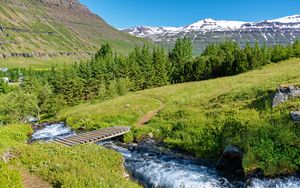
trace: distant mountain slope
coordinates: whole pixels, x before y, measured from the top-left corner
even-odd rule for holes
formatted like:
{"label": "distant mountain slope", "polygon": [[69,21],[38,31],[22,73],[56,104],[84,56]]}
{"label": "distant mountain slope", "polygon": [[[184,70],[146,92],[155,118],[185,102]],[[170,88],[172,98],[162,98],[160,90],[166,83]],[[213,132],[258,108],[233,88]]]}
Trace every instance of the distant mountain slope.
{"label": "distant mountain slope", "polygon": [[225,40],[235,40],[243,46],[248,42],[253,43],[255,42],[264,43],[271,45],[279,43],[282,44],[286,44],[290,43],[297,38],[300,37],[300,15],[294,15],[273,20],[269,20],[258,22],[243,22],[237,21],[215,20],[210,18],[202,20],[187,26],[181,27],[152,27],[142,26],[129,28],[124,30],[129,33],[136,36],[150,39],[157,43],[161,44],[167,47],[172,46],[177,38],[187,36],[191,38],[197,51],[202,51],[207,44],[215,42],[221,42]]}
{"label": "distant mountain slope", "polygon": [[134,37],[126,33],[117,30],[110,26],[101,18],[94,14],[77,0],[0,0],[0,58],[4,56],[38,56],[64,54],[68,55],[91,52],[95,52],[103,42],[110,42],[115,49],[122,52],[126,52],[131,48],[137,45],[142,45],[146,40]]}

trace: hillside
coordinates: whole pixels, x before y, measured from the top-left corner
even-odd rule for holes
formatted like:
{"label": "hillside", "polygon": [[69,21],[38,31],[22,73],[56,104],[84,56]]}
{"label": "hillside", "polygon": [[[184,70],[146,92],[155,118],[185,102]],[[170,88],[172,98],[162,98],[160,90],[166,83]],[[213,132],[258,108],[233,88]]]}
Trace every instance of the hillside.
{"label": "hillside", "polygon": [[98,16],[94,14],[77,0],[2,0],[0,3],[0,58],[9,57],[29,57],[33,56],[38,57],[42,56],[71,55],[81,56],[93,53],[100,48],[101,44],[108,42],[119,52],[126,52],[137,45],[142,45],[146,40],[137,38],[125,33],[119,31],[110,26],[102,19]]}
{"label": "hillside", "polygon": [[297,38],[300,37],[299,33],[300,29],[300,15],[296,15],[292,16],[289,16],[272,20],[267,20],[256,22],[249,22],[221,20],[215,20],[210,18],[201,20],[186,26],[178,27],[157,27],[139,26],[130,28],[123,30],[135,36],[151,39],[151,40],[168,48],[173,46],[177,38],[181,38],[187,36],[193,40],[193,44],[195,48],[195,53],[199,54],[207,45],[206,44],[223,42],[226,40],[230,40],[238,42],[241,46],[245,46],[246,42],[252,43],[259,42],[257,43],[270,45],[279,44],[289,44]]}
{"label": "hillside", "polygon": [[[179,149],[201,158],[217,158],[227,144],[233,144],[238,146],[246,152],[243,162],[246,173],[258,168],[263,169],[266,175],[271,175],[290,173],[298,171],[299,159],[299,143],[299,126],[294,124],[291,120],[289,113],[294,110],[300,110],[299,98],[272,109],[272,97],[279,84],[300,84],[300,59],[293,59],[282,63],[268,65],[260,70],[256,70],[236,76],[215,79],[204,81],[174,85],[137,92],[121,97],[96,104],[83,104],[61,112],[58,119],[65,119],[69,125],[76,129],[80,128],[95,129],[102,127],[118,125],[136,125],[133,132],[135,140],[139,140],[151,131],[157,139],[162,139],[167,146]],[[144,126],[137,125],[138,121],[146,115],[157,110],[161,109],[158,115]]]}

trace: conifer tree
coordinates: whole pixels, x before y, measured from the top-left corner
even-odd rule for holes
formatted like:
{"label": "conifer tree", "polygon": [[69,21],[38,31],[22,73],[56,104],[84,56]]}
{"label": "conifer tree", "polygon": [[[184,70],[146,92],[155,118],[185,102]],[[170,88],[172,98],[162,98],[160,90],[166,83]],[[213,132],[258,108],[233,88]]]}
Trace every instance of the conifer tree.
{"label": "conifer tree", "polygon": [[192,43],[190,38],[184,37],[186,38],[181,39],[177,39],[175,46],[172,50],[169,55],[170,60],[172,63],[172,82],[175,83],[179,83],[184,81],[184,66],[188,61],[192,59],[192,49],[193,51]]}
{"label": "conifer tree", "polygon": [[144,84],[143,89],[151,88],[154,84],[154,80],[155,74],[152,57],[152,55],[148,47],[144,46],[142,49],[142,61],[139,61],[143,64],[140,64],[141,70],[145,80]]}
{"label": "conifer tree", "polygon": [[300,57],[300,41],[298,38],[293,44],[293,55],[296,57]]}
{"label": "conifer tree", "polygon": [[169,79],[168,66],[169,68],[168,63],[169,63],[166,55],[164,50],[161,48],[155,48],[153,51],[152,55],[154,71],[154,78],[153,80],[154,86],[158,86],[157,87],[166,85],[167,84],[168,84]]}
{"label": "conifer tree", "polygon": [[247,43],[244,49],[244,52],[247,58],[247,70],[253,69],[252,68],[252,67],[254,59],[253,54],[253,50],[250,44],[251,43]]}

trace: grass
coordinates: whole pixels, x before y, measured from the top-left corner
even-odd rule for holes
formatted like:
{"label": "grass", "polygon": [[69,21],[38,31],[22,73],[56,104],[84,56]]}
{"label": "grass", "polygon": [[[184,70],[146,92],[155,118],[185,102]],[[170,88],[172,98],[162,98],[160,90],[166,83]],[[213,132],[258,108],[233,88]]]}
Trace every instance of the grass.
{"label": "grass", "polygon": [[100,147],[94,144],[89,144],[73,147],[67,147],[59,145],[33,144],[35,145],[28,145],[22,148],[19,148],[16,152],[21,154],[15,163],[26,167],[31,172],[43,178],[55,187],[78,188],[88,187],[95,188],[99,187],[104,188],[117,188],[121,186],[125,188],[131,188],[140,187],[139,185],[126,179],[124,176],[124,170],[122,166],[123,160],[119,153]]}
{"label": "grass", "polygon": [[82,57],[68,56],[59,56],[55,57],[42,57],[22,58],[16,58],[0,59],[0,67],[15,68],[22,68],[26,69],[30,68],[34,70],[48,70],[52,68],[53,66],[57,67],[61,67],[71,65],[78,61],[86,59],[86,57]]}
{"label": "grass", "polygon": [[18,170],[26,168],[29,172],[42,178],[46,181],[52,184],[53,187],[80,188],[86,187],[117,188],[121,185],[125,188],[131,188],[140,187],[137,183],[127,180],[124,176],[125,171],[123,168],[123,160],[122,155],[114,151],[109,150],[94,144],[90,144],[73,147],[66,147],[61,145],[37,144],[29,145],[25,144],[32,130],[30,125],[9,125],[4,127],[0,127],[0,156],[7,152],[12,154],[16,157],[8,163],[0,162],[0,176],[1,188],[20,188],[24,187],[20,171]]}
{"label": "grass", "polygon": [[5,164],[2,162],[0,162],[0,180],[1,184],[0,187],[3,188],[23,188],[22,179],[19,171],[16,170],[11,168],[6,164]]}
{"label": "grass", "polygon": [[[6,152],[7,152],[13,148],[22,147],[27,140],[27,135],[31,133],[31,127],[27,125],[8,125],[10,126],[0,127],[0,156],[1,156]],[[20,173],[15,169],[11,168],[11,166],[1,161],[0,162],[0,180],[1,184],[0,187],[7,188],[9,187],[14,188],[19,188],[23,187],[22,183],[22,179]]]}
{"label": "grass", "polygon": [[118,153],[114,151],[106,149],[94,144],[85,145],[73,147],[67,147],[59,145],[37,144],[29,145],[25,144],[32,130],[30,125],[9,125],[4,127],[0,127],[0,155],[8,151],[17,157],[8,163],[0,162],[0,176],[1,188],[22,188],[23,186],[21,175],[18,169],[26,168],[33,174],[39,176],[50,183],[55,187],[77,188],[90,187],[117,188],[121,185],[125,188],[141,187],[139,185],[126,179],[124,176],[123,161],[122,156]]}
{"label": "grass", "polygon": [[95,104],[91,103],[87,104],[83,104],[63,111],[60,113],[58,118],[62,120],[66,119],[68,125],[69,125],[76,129],[82,128],[88,130],[103,128],[111,126],[122,125],[132,126],[136,123],[138,119],[148,112],[160,107],[160,102],[156,99],[151,98],[138,93],[134,93],[128,95],[124,97],[119,97],[112,100],[105,101],[99,104]]}
{"label": "grass", "polygon": [[[139,92],[115,99],[96,104],[85,104],[65,110],[60,114],[59,119],[65,119],[74,128],[84,127],[90,129],[97,129],[103,126],[126,125],[133,125],[137,120],[148,112],[158,108],[159,104],[158,100],[163,102],[165,107],[147,126],[133,128],[134,139],[138,139],[150,132],[154,133],[157,138],[162,139],[168,147],[180,149],[201,158],[213,158],[217,159],[226,145],[233,144],[244,150],[246,154],[243,161],[244,169],[248,173],[257,168],[263,169],[266,175],[272,176],[280,174],[286,174],[296,172],[300,164],[300,128],[290,120],[289,112],[293,110],[300,110],[299,98],[279,106],[275,109],[271,109],[272,96],[279,84],[300,84],[300,59],[292,59],[281,63],[268,65],[259,70],[256,70],[236,76],[215,79],[204,81],[173,85]],[[127,141],[132,139],[132,135],[128,135]],[[129,105],[134,103],[138,103],[133,108]],[[126,106],[130,107],[124,111]]]}
{"label": "grass", "polygon": [[14,147],[22,146],[27,141],[28,137],[32,132],[32,130],[30,126],[26,125],[9,125],[7,126],[0,126],[0,155],[1,155],[6,151]]}

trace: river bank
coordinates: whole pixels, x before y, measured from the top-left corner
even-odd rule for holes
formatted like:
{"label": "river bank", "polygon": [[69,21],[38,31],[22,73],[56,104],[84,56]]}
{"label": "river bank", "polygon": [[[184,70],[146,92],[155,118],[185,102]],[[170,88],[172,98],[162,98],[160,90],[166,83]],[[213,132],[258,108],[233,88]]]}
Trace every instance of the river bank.
{"label": "river bank", "polygon": [[[300,187],[300,178],[295,176],[281,177],[272,179],[266,178],[253,178],[243,181],[239,181],[225,178],[225,176],[214,168],[213,161],[202,160],[193,158],[167,149],[163,147],[154,145],[150,142],[147,143],[125,145],[117,141],[110,141],[99,143],[100,145],[118,152],[124,157],[124,166],[133,179],[147,188],[154,187],[164,187],[168,188],[187,187],[185,188],[194,187],[200,188],[205,187],[239,187],[255,188],[266,187],[273,187],[284,188],[289,187],[293,188]],[[38,140],[49,140],[56,138],[68,137],[68,135],[75,134],[70,128],[61,123],[50,125],[36,131],[32,136],[33,139]]]}

